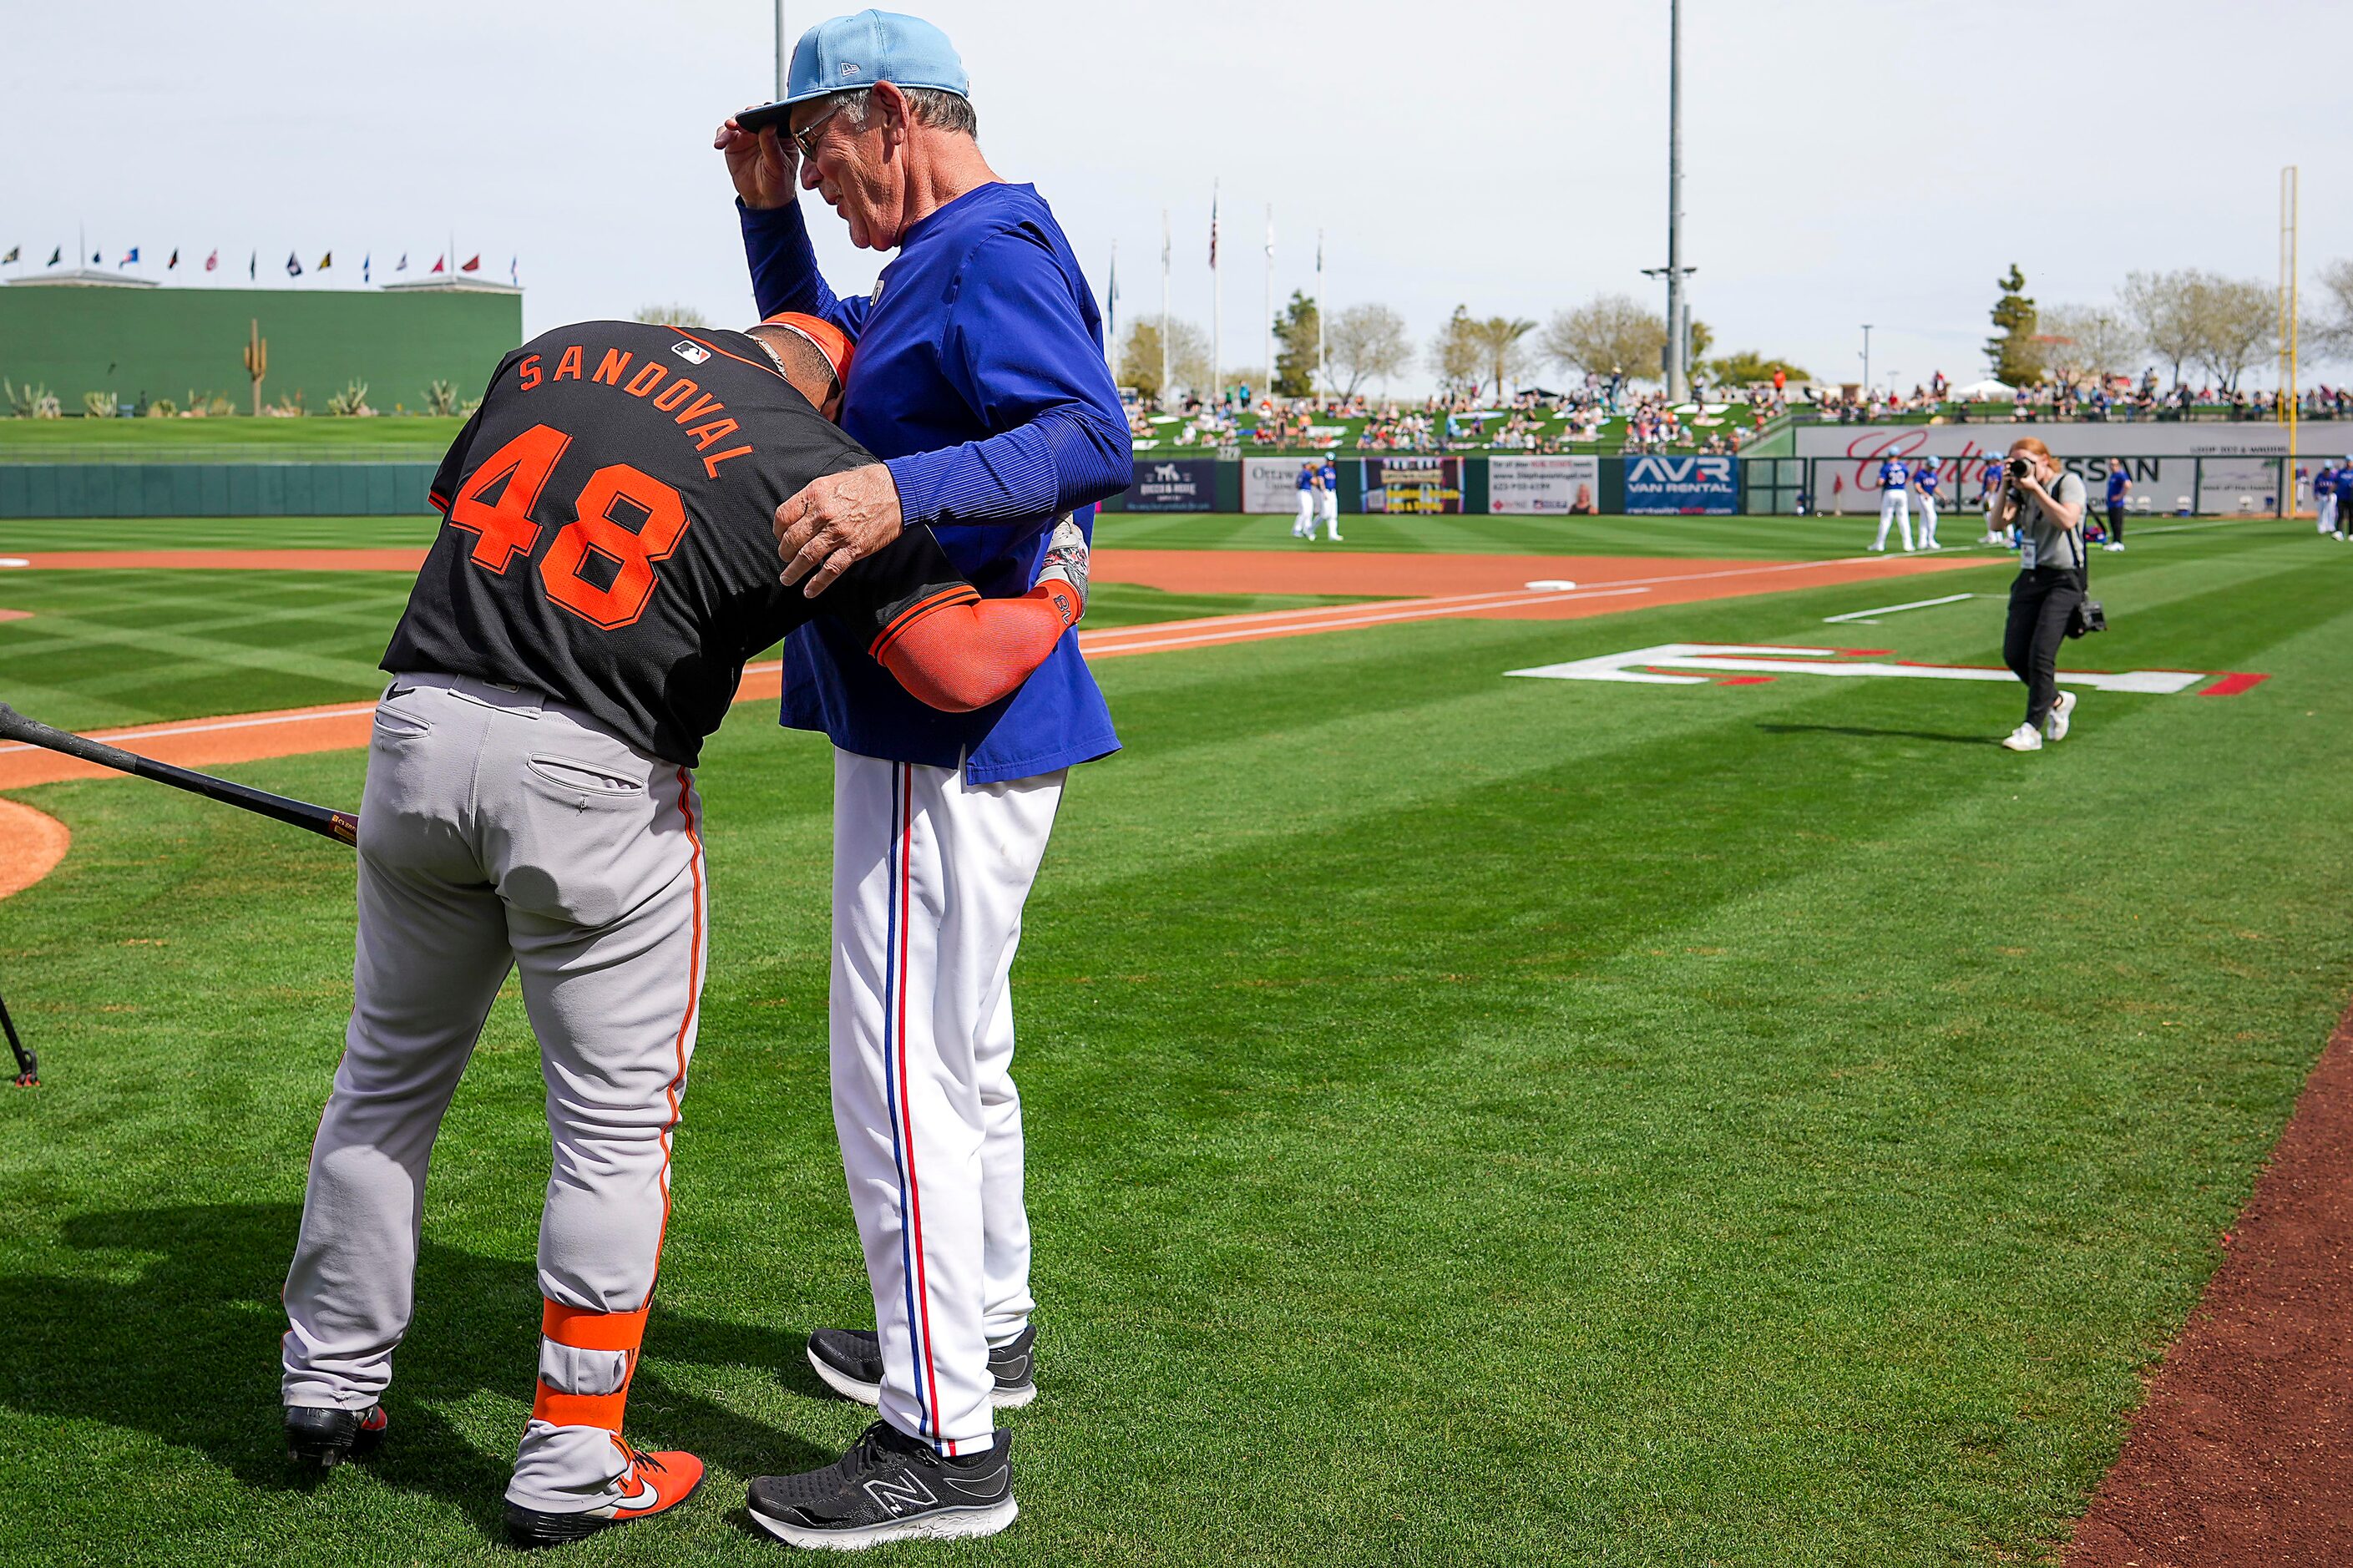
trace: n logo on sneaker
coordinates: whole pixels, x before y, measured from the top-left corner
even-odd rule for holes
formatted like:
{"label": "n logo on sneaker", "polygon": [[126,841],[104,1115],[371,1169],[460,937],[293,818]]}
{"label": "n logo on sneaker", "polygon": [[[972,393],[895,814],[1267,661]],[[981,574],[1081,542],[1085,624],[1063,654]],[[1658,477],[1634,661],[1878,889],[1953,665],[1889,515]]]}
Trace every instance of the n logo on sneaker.
{"label": "n logo on sneaker", "polygon": [[876,1503],[895,1518],[937,1503],[939,1500],[915,1475],[908,1474],[899,1477],[874,1479],[864,1483],[864,1488]]}

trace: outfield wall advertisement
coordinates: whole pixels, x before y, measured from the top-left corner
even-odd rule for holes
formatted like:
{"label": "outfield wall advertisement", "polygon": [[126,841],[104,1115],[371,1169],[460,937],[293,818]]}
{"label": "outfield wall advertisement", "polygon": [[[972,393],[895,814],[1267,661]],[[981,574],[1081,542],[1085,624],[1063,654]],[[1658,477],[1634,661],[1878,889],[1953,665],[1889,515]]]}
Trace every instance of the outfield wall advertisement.
{"label": "outfield wall advertisement", "polygon": [[1298,504],[1298,479],[1307,458],[1295,456],[1287,458],[1246,458],[1240,460],[1242,509],[1245,513],[1295,514]]}
{"label": "outfield wall advertisement", "polygon": [[1134,511],[1214,512],[1215,509],[1217,462],[1208,458],[1148,458],[1134,464],[1134,480],[1125,496],[1126,510]]}
{"label": "outfield wall advertisement", "polygon": [[1599,458],[1594,456],[1498,456],[1489,458],[1489,512],[1498,514],[1557,515],[1599,515]]}
{"label": "outfield wall advertisement", "polygon": [[1463,459],[1452,457],[1379,457],[1362,459],[1364,470],[1364,511],[1370,513],[1406,514],[1460,513],[1463,508]]}
{"label": "outfield wall advertisement", "polygon": [[1686,456],[1646,455],[1626,459],[1625,512],[1634,515],[1732,515],[1737,512],[1739,496],[1737,459],[1727,456]]}

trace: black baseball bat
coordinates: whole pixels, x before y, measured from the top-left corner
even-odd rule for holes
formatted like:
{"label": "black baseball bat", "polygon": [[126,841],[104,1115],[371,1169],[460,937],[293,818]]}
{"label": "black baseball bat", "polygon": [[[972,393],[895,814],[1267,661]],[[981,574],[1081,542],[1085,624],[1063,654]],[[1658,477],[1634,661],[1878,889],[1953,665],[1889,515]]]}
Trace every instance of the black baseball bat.
{"label": "black baseball bat", "polygon": [[165,784],[319,834],[347,846],[356,846],[359,822],[355,816],[273,794],[202,773],[156,761],[31,720],[0,701],[0,737],[43,747],[107,768]]}
{"label": "black baseball bat", "polygon": [[0,1001],[0,1032],[5,1032],[5,1039],[17,1065],[17,1072],[14,1081],[15,1087],[39,1087],[37,1055],[24,1045],[5,1007],[5,1001]]}

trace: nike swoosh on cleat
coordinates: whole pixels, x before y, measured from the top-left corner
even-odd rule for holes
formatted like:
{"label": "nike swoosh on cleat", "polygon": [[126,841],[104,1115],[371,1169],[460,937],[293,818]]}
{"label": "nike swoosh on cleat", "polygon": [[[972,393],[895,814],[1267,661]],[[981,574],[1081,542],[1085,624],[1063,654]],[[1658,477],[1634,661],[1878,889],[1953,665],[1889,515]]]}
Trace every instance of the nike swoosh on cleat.
{"label": "nike swoosh on cleat", "polygon": [[659,1493],[649,1486],[640,1481],[638,1493],[634,1497],[625,1497],[617,1500],[614,1506],[616,1512],[637,1510],[649,1507],[659,1500]]}

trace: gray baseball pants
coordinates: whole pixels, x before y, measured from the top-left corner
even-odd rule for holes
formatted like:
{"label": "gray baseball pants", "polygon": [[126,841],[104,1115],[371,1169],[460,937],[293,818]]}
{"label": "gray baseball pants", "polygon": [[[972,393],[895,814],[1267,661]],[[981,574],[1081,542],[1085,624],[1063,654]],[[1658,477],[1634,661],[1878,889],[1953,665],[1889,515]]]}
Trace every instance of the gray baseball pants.
{"label": "gray baseball pants", "polygon": [[538,1246],[538,1279],[543,1303],[537,1393],[507,1498],[543,1511],[592,1511],[620,1498],[629,1461],[617,1438],[668,1217],[670,1151],[695,1037],[707,922],[700,804],[688,769],[637,752],[581,712],[527,693],[458,677],[398,676],[376,709],[360,826],[354,999],[344,1050],[312,1149],[300,1241],[283,1295],[290,1327],[283,1341],[285,1404],[364,1410],[379,1400],[411,1317],[423,1193],[433,1140],[488,1011],[512,966],[540,1046],[554,1153]]}

